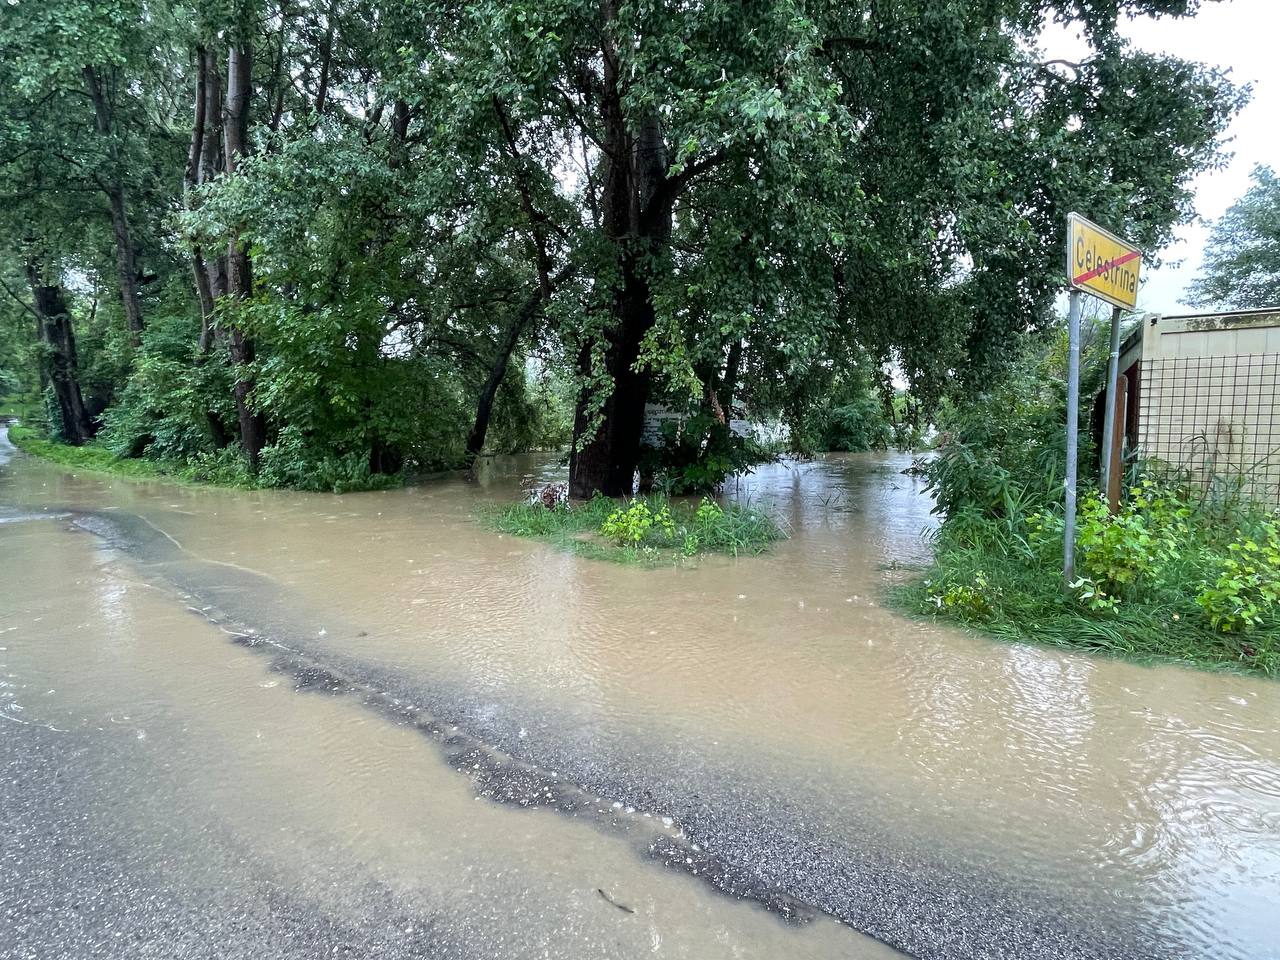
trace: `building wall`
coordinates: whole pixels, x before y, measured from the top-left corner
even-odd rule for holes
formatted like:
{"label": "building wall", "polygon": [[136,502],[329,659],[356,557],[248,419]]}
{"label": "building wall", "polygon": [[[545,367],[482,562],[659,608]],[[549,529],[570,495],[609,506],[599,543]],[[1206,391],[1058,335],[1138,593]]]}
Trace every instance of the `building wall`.
{"label": "building wall", "polygon": [[[1280,310],[1204,315],[1145,318],[1140,347],[1140,406],[1137,419],[1137,442],[1143,455],[1188,472],[1192,478],[1209,487],[1238,490],[1260,499],[1280,505]],[[1126,360],[1135,360],[1133,343],[1126,352]]]}

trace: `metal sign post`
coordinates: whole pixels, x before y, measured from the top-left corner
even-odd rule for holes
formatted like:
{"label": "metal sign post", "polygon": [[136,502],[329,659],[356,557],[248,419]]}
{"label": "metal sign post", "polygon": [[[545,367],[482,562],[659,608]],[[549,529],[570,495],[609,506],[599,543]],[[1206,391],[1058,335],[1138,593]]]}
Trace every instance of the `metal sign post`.
{"label": "metal sign post", "polygon": [[1107,491],[1114,466],[1112,459],[1114,440],[1119,356],[1120,348],[1120,334],[1122,311],[1120,307],[1114,307],[1112,313],[1110,333],[1110,347],[1108,360],[1101,458],[1101,485],[1103,490]]}
{"label": "metal sign post", "polygon": [[1114,424],[1114,411],[1119,354],[1119,323],[1121,310],[1135,308],[1143,254],[1138,248],[1077,214],[1068,215],[1067,248],[1067,277],[1070,290],[1067,420],[1067,455],[1064,508],[1064,583],[1068,588],[1075,580],[1075,535],[1077,504],[1080,336],[1081,298],[1086,292],[1113,305],[1106,408],[1104,419],[1103,470],[1104,486],[1110,474],[1110,462]]}
{"label": "metal sign post", "polygon": [[1077,503],[1078,435],[1080,332],[1081,303],[1082,295],[1077,289],[1070,292],[1069,323],[1068,374],[1065,495],[1064,512],[1064,558],[1063,573],[1064,585],[1068,587],[1075,581],[1075,534]]}

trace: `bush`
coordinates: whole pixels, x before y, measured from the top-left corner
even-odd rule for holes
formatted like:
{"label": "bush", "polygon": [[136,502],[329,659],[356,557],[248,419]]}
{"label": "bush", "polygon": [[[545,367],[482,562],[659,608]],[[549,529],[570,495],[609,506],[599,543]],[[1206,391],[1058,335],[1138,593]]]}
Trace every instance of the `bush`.
{"label": "bush", "polygon": [[600,526],[600,534],[620,546],[626,545],[637,546],[646,540],[652,532],[659,532],[669,540],[674,534],[674,526],[669,507],[664,505],[655,513],[643,502],[633,499],[629,505],[612,512]]}
{"label": "bush", "polygon": [[277,440],[263,449],[260,460],[259,480],[262,485],[294,488],[302,490],[341,493],[360,490],[381,489],[396,485],[400,480],[398,476],[371,471],[368,454],[356,453],[341,454],[325,452],[308,443],[298,428],[290,426],[282,430]]}
{"label": "bush", "polygon": [[557,502],[548,508],[539,500],[510,506],[484,516],[485,521],[502,532],[548,540],[559,547],[586,556],[623,562],[653,563],[711,553],[734,555],[762,553],[770,544],[786,535],[768,515],[755,508],[733,504],[725,507],[706,497],[695,507],[687,501],[674,501],[657,494],[620,502],[599,496],[584,503]]}
{"label": "bush", "polygon": [[876,449],[887,449],[896,439],[895,431],[886,419],[881,397],[869,391],[862,391],[838,400],[815,415],[808,428],[810,434],[804,445],[819,451],[861,452]]}
{"label": "bush", "polygon": [[[1083,482],[1077,518],[1076,579],[1062,584],[1065,385],[1062,381],[1064,344],[1061,334],[1032,344],[1018,367],[980,394],[950,405],[937,455],[924,468],[943,520],[935,535],[933,568],[919,581],[905,588],[901,597],[914,608],[973,624],[999,636],[1098,649],[1142,657],[1164,657],[1209,664],[1231,664],[1268,673],[1280,672],[1280,547],[1277,516],[1243,499],[1228,499],[1138,462],[1130,472],[1125,498],[1115,516],[1088,483],[1094,468],[1082,436],[1080,472]],[[1082,397],[1090,397],[1104,361],[1099,352],[1085,368]]]}
{"label": "bush", "polygon": [[[949,518],[970,508],[989,518],[1016,516],[1061,502],[1066,459],[1065,334],[1060,331],[1049,338],[1038,337],[1029,344],[1007,375],[988,385],[985,391],[946,405],[939,419],[940,434],[936,454],[925,463],[926,482],[936,501],[935,512]],[[1103,359],[1095,346],[1091,363],[1082,362],[1081,397],[1092,397],[1101,378]],[[1084,478],[1094,474],[1094,453],[1087,429],[1088,415],[1081,413],[1079,475]]]}
{"label": "bush", "polygon": [[149,457],[155,459],[190,459],[217,451],[239,430],[234,400],[231,369],[217,357],[197,366],[152,353],[143,353],[117,404],[107,409],[102,416],[101,443],[119,457]]}
{"label": "bush", "polygon": [[1218,577],[1210,584],[1206,584],[1195,600],[1215,628],[1227,633],[1251,631],[1277,621],[1280,604],[1280,522],[1274,518],[1260,524],[1255,535],[1241,535],[1228,546],[1228,555],[1218,561]]}
{"label": "bush", "polygon": [[1078,516],[1076,580],[1064,591],[1061,579],[1063,520],[1058,507],[1030,515],[992,518],[970,508],[945,521],[936,536],[935,565],[926,578],[907,588],[904,596],[915,608],[975,624],[1002,636],[1036,639],[1141,656],[1166,657],[1211,664],[1234,664],[1268,673],[1280,672],[1280,518],[1246,502],[1208,505],[1194,488],[1146,476],[1137,482],[1114,517],[1099,494],[1083,497]]}

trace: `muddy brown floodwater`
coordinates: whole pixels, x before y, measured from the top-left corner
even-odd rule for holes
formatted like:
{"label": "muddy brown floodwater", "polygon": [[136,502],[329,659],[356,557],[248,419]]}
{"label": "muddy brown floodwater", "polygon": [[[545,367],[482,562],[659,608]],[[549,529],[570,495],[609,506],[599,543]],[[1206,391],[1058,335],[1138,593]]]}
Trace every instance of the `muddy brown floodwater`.
{"label": "muddy brown floodwater", "polygon": [[[474,956],[869,957],[1280,957],[1280,685],[1258,678],[1136,664],[980,638],[907,618],[882,606],[883,586],[923,559],[930,504],[900,455],[855,455],[766,467],[726,492],[772,511],[793,533],[768,556],[649,571],[587,560],[489,531],[474,520],[478,507],[515,496],[522,476],[556,474],[547,460],[498,461],[478,485],[450,479],[389,492],[339,496],[198,489],[77,474],[19,456],[0,466],[0,711],[0,737],[38,728],[43,750],[84,737],[114,756],[108,794],[120,797],[120,834],[182,849],[185,829],[249,854],[273,883],[333,916],[360,910],[354,888],[375,883],[467,956]],[[181,865],[188,886],[225,884],[218,856]],[[152,808],[170,812],[163,839]]]}

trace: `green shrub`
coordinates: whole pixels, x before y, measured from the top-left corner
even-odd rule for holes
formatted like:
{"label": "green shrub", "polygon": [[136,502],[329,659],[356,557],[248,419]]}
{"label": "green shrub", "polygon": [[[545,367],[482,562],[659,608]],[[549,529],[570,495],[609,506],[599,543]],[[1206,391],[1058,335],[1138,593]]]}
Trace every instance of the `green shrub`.
{"label": "green shrub", "polygon": [[783,411],[789,427],[791,448],[804,455],[826,451],[860,452],[875,449],[886,449],[898,439],[910,440],[910,430],[903,421],[900,432],[890,421],[890,409],[896,419],[899,411],[905,412],[902,399],[895,395],[889,407],[878,381],[878,366],[872,358],[860,352],[837,370],[811,371],[807,389],[800,389]]}
{"label": "green shrub", "polygon": [[1082,498],[1078,515],[1076,579],[1064,591],[1061,579],[1063,524],[1060,508],[1047,509],[1033,515],[992,518],[971,507],[948,518],[937,532],[934,568],[900,595],[916,609],[974,624],[1000,636],[1034,639],[1146,657],[1168,657],[1208,664],[1234,664],[1268,673],[1280,672],[1280,518],[1246,502],[1208,504],[1198,489],[1149,476],[1139,479],[1114,517],[1097,493]]}
{"label": "green shrub", "polygon": [[[1061,502],[1066,458],[1065,331],[1060,330],[1032,339],[1005,375],[986,385],[982,391],[942,405],[936,454],[924,463],[926,482],[936,501],[935,512],[949,518],[969,508],[988,518],[1017,517]],[[1106,341],[1095,332],[1089,354],[1095,361],[1082,363],[1081,397],[1092,396],[1101,378],[1102,360],[1099,344]],[[1094,453],[1087,429],[1081,429],[1079,475],[1086,478],[1094,473]],[[1081,416],[1081,428],[1087,427],[1087,415]]]}
{"label": "green shrub", "polygon": [[102,417],[101,443],[119,457],[149,457],[155,459],[189,459],[218,450],[239,428],[233,396],[233,380],[230,367],[217,356],[198,366],[156,354],[142,354],[117,403],[105,411]]}
{"label": "green shrub", "polygon": [[485,522],[502,532],[547,540],[564,549],[587,556],[623,562],[654,563],[712,553],[734,555],[762,553],[773,542],[786,536],[783,531],[763,510],[734,504],[724,507],[706,497],[695,507],[687,501],[673,501],[662,495],[633,498],[623,503],[598,496],[584,503],[559,502],[549,507],[539,502],[515,504],[481,515]]}
{"label": "green shrub", "polygon": [[318,448],[307,440],[298,428],[290,426],[283,429],[275,442],[263,449],[260,460],[259,479],[264,486],[290,487],[295,489],[339,493],[361,490],[382,489],[399,484],[401,478],[397,475],[372,472],[367,453],[331,453]]}
{"label": "green shrub", "polygon": [[1228,633],[1249,632],[1265,623],[1277,621],[1280,604],[1280,522],[1274,519],[1262,522],[1256,536],[1242,536],[1228,545],[1228,554],[1218,561],[1218,576],[1201,591],[1196,600],[1215,629]]}
{"label": "green shrub", "polygon": [[670,541],[676,534],[669,505],[663,504],[654,512],[645,502],[633,499],[627,506],[614,511],[604,520],[599,529],[601,535],[619,545],[637,546],[647,540],[652,535]]}

